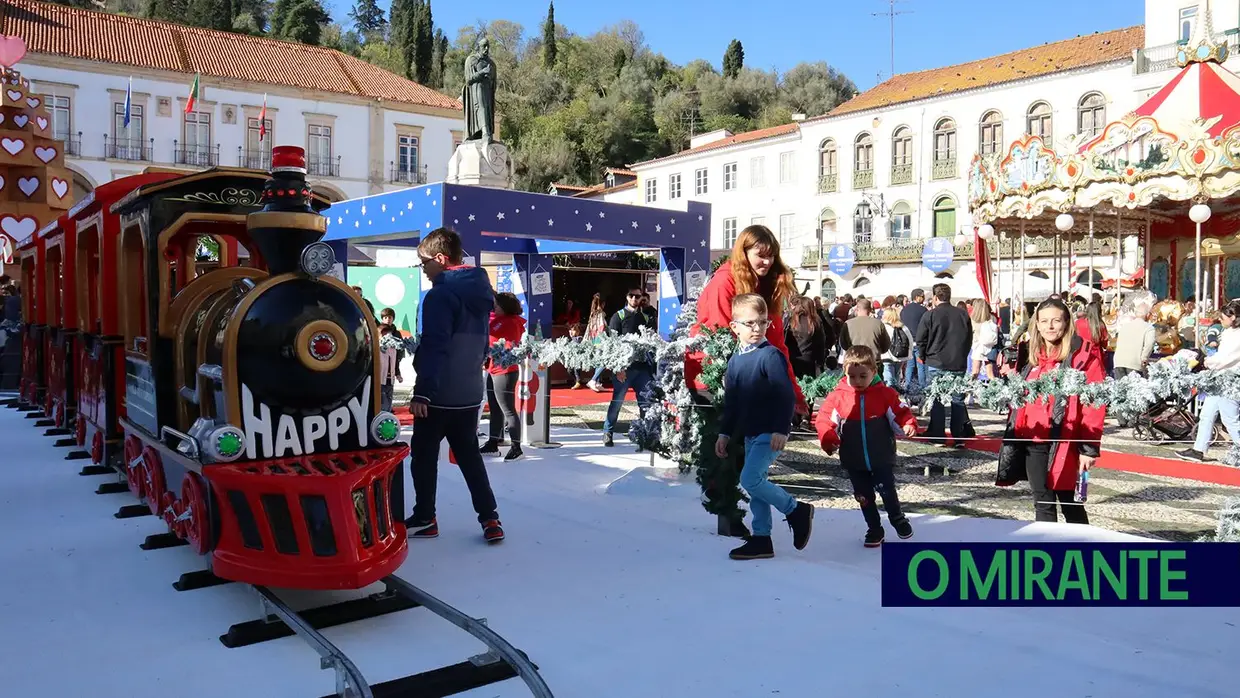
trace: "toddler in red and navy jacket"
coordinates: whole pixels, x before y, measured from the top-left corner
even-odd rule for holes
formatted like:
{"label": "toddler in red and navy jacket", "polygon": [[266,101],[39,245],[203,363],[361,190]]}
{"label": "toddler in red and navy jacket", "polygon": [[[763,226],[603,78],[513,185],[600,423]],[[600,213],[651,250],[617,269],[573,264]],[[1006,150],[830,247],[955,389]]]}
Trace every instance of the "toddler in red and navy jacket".
{"label": "toddler in red and navy jacket", "polygon": [[841,463],[848,474],[868,528],[864,541],[866,547],[880,547],[885,536],[875,497],[880,495],[889,520],[901,539],[913,536],[912,526],[901,510],[894,478],[897,433],[902,432],[909,438],[917,434],[915,416],[896,391],[879,380],[877,360],[872,350],[862,346],[853,346],[846,352],[843,367],[845,376],[821,406],[815,424],[822,448],[830,455],[839,450]]}

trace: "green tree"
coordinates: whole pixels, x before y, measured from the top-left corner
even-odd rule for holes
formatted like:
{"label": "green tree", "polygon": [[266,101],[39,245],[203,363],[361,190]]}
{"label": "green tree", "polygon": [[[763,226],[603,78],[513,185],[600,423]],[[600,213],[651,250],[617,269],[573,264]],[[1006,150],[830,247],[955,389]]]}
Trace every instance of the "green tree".
{"label": "green tree", "polygon": [[188,6],[187,0],[148,0],[144,13],[147,18],[184,23],[186,18]]}
{"label": "green tree", "polygon": [[442,29],[436,28],[434,34],[433,40],[432,63],[432,71],[430,85],[437,88],[443,88],[446,66],[446,58],[450,48],[448,40]]}
{"label": "green tree", "polygon": [[330,20],[330,16],[323,7],[320,0],[296,0],[295,4],[290,8],[279,29],[277,35],[281,38],[312,45],[320,45],[324,27]]}
{"label": "green tree", "polygon": [[729,44],[723,57],[722,70],[724,78],[736,78],[743,67],[744,59],[744,50],[740,41],[734,38]]}
{"label": "green tree", "polygon": [[179,18],[175,21],[183,21],[193,26],[228,31],[233,28],[233,15],[232,0],[189,0],[185,16]]}
{"label": "green tree", "polygon": [[289,15],[292,8],[299,0],[276,0],[269,15],[269,25],[267,31],[273,36],[282,37],[283,26]]}
{"label": "green tree", "polygon": [[352,21],[355,30],[359,36],[368,36],[375,32],[384,28],[387,24],[387,20],[382,10],[378,5],[377,0],[357,0],[348,15]]}
{"label": "green tree", "polygon": [[421,0],[392,0],[389,11],[389,40],[400,59],[402,68],[396,73],[406,77],[412,77],[412,69],[416,42],[417,20]]}
{"label": "green tree", "polygon": [[413,47],[411,65],[411,79],[421,84],[430,84],[434,60],[434,40],[432,10],[430,0],[417,0],[412,37]]}
{"label": "green tree", "polygon": [[544,68],[549,70],[554,68],[557,56],[556,29],[554,15],[554,4],[552,1],[549,5],[548,13],[543,25],[542,42],[542,64]]}
{"label": "green tree", "polygon": [[268,32],[268,23],[272,13],[272,0],[232,0],[233,24],[233,31],[250,34],[262,34]]}

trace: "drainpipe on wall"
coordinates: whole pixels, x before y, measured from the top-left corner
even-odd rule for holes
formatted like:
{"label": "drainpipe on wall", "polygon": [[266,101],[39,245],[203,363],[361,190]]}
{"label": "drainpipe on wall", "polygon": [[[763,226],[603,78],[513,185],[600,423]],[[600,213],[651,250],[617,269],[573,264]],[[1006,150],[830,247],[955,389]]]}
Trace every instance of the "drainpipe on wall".
{"label": "drainpipe on wall", "polygon": [[918,139],[918,143],[922,143],[921,153],[918,161],[915,165],[915,169],[917,173],[918,191],[917,204],[917,228],[919,237],[924,238],[922,225],[923,205],[923,186],[924,178],[922,173],[921,166],[925,161],[925,155],[924,148],[925,142],[924,135],[925,113],[925,106],[921,111]]}

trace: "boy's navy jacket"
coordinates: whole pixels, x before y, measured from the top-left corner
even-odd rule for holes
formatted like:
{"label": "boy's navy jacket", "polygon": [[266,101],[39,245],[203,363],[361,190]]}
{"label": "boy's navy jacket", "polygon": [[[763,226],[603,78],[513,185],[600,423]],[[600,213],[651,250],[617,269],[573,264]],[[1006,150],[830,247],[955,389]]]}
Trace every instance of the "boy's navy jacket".
{"label": "boy's navy jacket", "polygon": [[737,349],[729,360],[725,378],[725,396],[719,434],[734,438],[743,438],[768,434],[789,434],[797,395],[790,379],[787,360],[778,348],[764,340],[757,344]]}
{"label": "boy's navy jacket", "polygon": [[488,353],[489,321],[494,305],[494,296],[488,276],[481,267],[459,266],[445,269],[433,282],[423,301],[422,310],[422,332],[414,360],[416,375],[413,398],[435,407],[454,408],[476,408],[482,403],[485,387],[483,369]]}
{"label": "boy's navy jacket", "polygon": [[896,391],[879,380],[877,376],[869,386],[859,390],[852,387],[845,376],[823,402],[815,422],[821,445],[825,451],[839,447],[840,462],[848,470],[873,470],[877,467],[894,467],[896,451],[895,443],[896,433],[906,424],[916,425],[915,416]]}

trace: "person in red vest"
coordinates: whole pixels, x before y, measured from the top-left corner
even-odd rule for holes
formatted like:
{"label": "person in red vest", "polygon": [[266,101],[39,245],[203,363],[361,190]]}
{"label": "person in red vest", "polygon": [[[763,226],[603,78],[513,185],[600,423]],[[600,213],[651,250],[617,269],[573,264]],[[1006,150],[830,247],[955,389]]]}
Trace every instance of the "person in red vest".
{"label": "person in red vest", "polygon": [[[793,374],[784,335],[783,314],[791,299],[796,295],[793,272],[781,259],[779,239],[770,229],[762,225],[750,225],[739,234],[728,259],[713,274],[697,302],[697,321],[690,331],[690,336],[697,336],[704,328],[727,328],[732,320],[732,301],[738,294],[757,293],[766,300],[771,324],[766,328],[765,339],[785,356],[795,395],[795,412],[808,416],[809,408]],[[700,379],[704,355],[700,352],[688,352],[685,363],[685,381],[708,420],[708,425],[717,423],[718,417],[714,412],[709,391]],[[732,490],[738,489],[741,464],[720,469],[720,478],[712,485],[707,485],[707,497],[712,500],[733,501]],[[736,505],[725,511],[711,511],[730,521],[729,529],[734,536],[747,536],[748,532],[743,523],[744,512]],[[699,465],[710,459],[717,459],[711,439],[703,439],[704,446],[698,456]]]}

